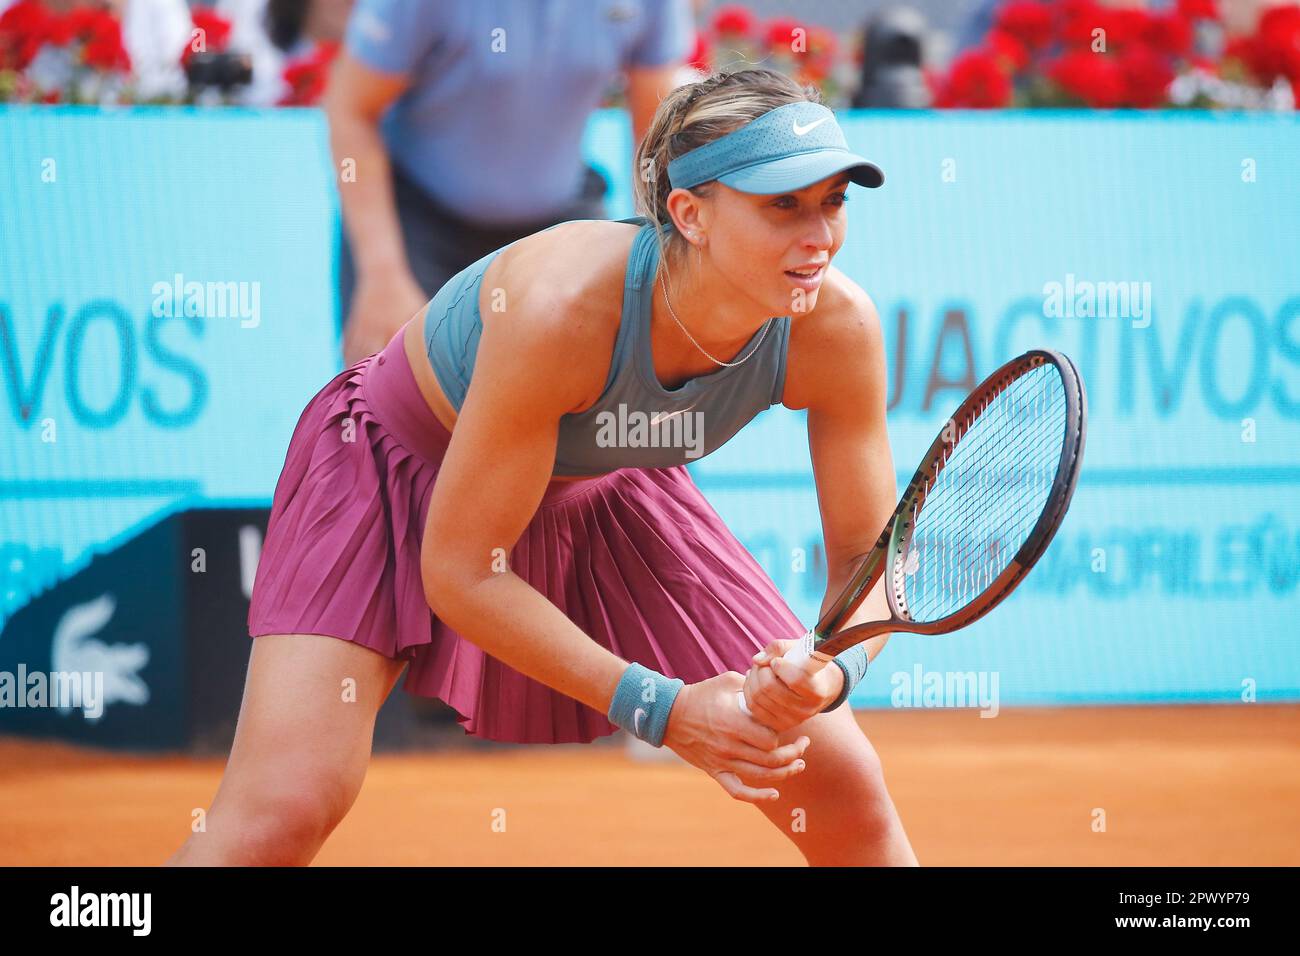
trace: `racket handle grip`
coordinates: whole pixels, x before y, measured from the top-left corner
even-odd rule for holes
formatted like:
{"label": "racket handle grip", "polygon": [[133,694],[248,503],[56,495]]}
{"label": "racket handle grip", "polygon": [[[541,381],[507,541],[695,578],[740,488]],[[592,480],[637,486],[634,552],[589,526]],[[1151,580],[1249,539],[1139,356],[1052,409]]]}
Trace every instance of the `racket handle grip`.
{"label": "racket handle grip", "polygon": [[[800,664],[811,656],[814,637],[813,631],[810,630],[803,635],[799,642],[793,645],[781,656],[794,664]],[[737,697],[739,708],[745,715],[750,717],[754,716],[748,707],[743,689],[737,692]]]}

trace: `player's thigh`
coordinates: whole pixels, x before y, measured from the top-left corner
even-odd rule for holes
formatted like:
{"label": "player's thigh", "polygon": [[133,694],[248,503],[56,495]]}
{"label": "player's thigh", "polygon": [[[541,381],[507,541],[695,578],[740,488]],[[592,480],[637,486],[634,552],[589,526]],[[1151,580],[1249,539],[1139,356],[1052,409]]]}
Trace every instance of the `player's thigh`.
{"label": "player's thigh", "polygon": [[780,829],[801,846],[829,840],[841,840],[855,832],[865,837],[880,839],[894,824],[895,812],[885,784],[882,766],[874,747],[857,724],[850,708],[846,704],[829,713],[819,715],[780,736],[781,745],[807,735],[811,741],[804,755],[806,770],[775,785],[781,794],[779,799],[755,804]]}
{"label": "player's thigh", "polygon": [[338,813],[346,810],[359,790],[370,758],[376,713],[400,676],[404,661],[393,661],[363,646],[331,637],[311,634],[264,635],[254,639],[233,747],[217,798],[267,800],[289,793],[309,804],[323,802]]}

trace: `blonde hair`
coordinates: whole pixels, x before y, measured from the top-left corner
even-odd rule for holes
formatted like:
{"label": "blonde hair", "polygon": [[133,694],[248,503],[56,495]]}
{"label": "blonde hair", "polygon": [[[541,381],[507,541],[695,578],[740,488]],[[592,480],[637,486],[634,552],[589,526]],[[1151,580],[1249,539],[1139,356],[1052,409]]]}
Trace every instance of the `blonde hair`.
{"label": "blonde hair", "polygon": [[[796,102],[820,103],[820,93],[815,86],[804,86],[785,74],[762,67],[716,74],[674,89],[662,100],[635,156],[634,204],[637,215],[648,217],[660,226],[672,220],[665,203],[673,188],[668,179],[668,165],[673,159],[717,139],[776,108]],[[665,245],[662,228],[655,230],[662,264],[669,253],[680,255],[689,245],[674,227]],[[692,187],[688,191],[704,199],[712,194],[715,180]]]}

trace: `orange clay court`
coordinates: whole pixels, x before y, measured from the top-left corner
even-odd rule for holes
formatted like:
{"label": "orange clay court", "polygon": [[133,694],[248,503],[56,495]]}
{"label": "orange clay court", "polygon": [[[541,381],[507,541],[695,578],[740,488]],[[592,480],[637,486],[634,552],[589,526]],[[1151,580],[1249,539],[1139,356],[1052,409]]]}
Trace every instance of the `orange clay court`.
{"label": "orange clay court", "polygon": [[[890,789],[922,865],[1201,865],[1294,866],[1300,864],[1300,705],[1234,704],[1227,705],[1005,709],[989,720],[972,710],[863,710],[856,716],[882,757]],[[679,760],[642,762],[628,757],[621,734],[592,745],[524,747],[475,743],[453,727],[460,744],[448,750],[376,755],[357,803],[314,860],[315,865],[803,865],[803,858],[751,806],[735,802],[701,772]],[[0,737],[0,865],[157,865],[185,838],[192,809],[208,806],[220,779],[224,758],[140,757]],[[1106,832],[1093,832],[1094,809],[1104,809]],[[505,833],[492,830],[496,808],[505,809]]]}

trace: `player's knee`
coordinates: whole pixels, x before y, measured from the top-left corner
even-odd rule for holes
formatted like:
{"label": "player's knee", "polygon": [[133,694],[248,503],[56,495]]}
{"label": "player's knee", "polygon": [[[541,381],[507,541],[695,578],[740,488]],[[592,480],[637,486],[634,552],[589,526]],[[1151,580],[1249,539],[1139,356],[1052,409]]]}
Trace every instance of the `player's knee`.
{"label": "player's knee", "polygon": [[888,858],[901,833],[897,812],[882,782],[860,780],[854,794],[855,799],[834,811],[835,820],[830,828],[797,843],[811,866],[877,866]]}
{"label": "player's knee", "polygon": [[855,819],[856,829],[884,832],[889,827],[894,817],[895,810],[887,787],[883,765],[874,747],[864,739],[862,747],[855,747],[848,768],[841,768],[841,789],[847,795],[852,795],[841,803]]}
{"label": "player's knee", "polygon": [[871,843],[884,842],[895,838],[899,825],[897,811],[887,787],[882,766],[878,758],[874,754],[862,769],[859,784],[861,800],[853,805],[855,828],[862,838]]}
{"label": "player's knee", "polygon": [[278,782],[248,793],[224,823],[232,828],[231,850],[240,865],[292,866],[308,864],[325,840],[345,815],[355,796],[355,790],[336,774],[322,773],[295,774],[293,779]]}

